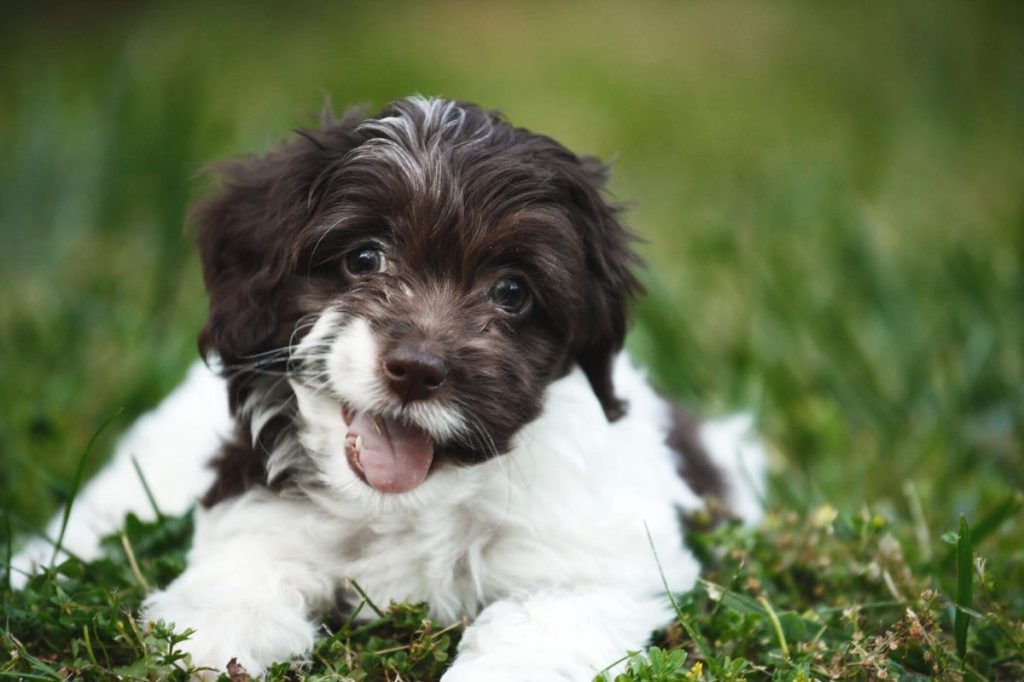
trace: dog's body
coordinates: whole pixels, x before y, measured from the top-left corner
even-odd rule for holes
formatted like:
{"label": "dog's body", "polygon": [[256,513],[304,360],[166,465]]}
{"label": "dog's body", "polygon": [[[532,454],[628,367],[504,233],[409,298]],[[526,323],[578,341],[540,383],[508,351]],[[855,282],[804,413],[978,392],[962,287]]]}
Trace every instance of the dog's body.
{"label": "dog's body", "polygon": [[[197,662],[219,669],[235,657],[253,673],[311,647],[318,616],[341,602],[358,603],[353,581],[375,602],[423,601],[442,623],[472,618],[446,680],[586,680],[643,642],[670,618],[663,580],[673,592],[691,589],[699,569],[684,545],[679,515],[702,505],[701,495],[715,495],[739,519],[757,520],[764,459],[744,417],[698,425],[658,396],[620,351],[629,299],[636,289],[627,235],[600,194],[603,168],[470,105],[414,98],[397,104],[376,117],[331,123],[268,155],[230,167],[226,187],[198,210],[200,248],[212,309],[200,345],[220,368],[221,380],[199,365],[166,403],[126,436],[111,467],[86,489],[67,536],[68,549],[89,557],[98,532],[113,530],[128,509],[145,514],[148,503],[142,494],[114,499],[109,490],[132,488],[130,456],[136,453],[164,512],[178,512],[203,495],[186,573],[146,601],[145,616],[197,630],[185,645]],[[37,545],[20,556],[23,567],[42,554]]]}

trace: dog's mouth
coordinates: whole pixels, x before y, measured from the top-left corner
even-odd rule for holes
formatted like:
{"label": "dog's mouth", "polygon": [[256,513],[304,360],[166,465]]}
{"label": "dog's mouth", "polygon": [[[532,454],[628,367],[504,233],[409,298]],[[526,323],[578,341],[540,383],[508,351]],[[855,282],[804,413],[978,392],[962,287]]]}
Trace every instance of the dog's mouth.
{"label": "dog's mouth", "polygon": [[401,493],[411,491],[423,483],[430,471],[434,458],[434,441],[424,429],[395,418],[364,413],[343,406],[341,412],[348,429],[345,440],[345,453],[350,467],[361,479],[376,490],[383,493]]}

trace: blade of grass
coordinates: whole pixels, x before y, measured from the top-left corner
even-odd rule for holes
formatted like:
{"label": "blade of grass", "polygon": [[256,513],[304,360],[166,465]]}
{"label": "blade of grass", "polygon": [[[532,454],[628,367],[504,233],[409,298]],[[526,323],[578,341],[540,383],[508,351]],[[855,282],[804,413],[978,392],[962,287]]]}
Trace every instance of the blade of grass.
{"label": "blade of grass", "polygon": [[607,680],[606,674],[610,672],[614,667],[626,661],[636,654],[634,652],[627,652],[625,655],[617,659],[599,671],[594,678],[596,680]]}
{"label": "blade of grass", "polygon": [[971,533],[965,516],[961,515],[959,533],[956,546],[957,572],[956,608],[954,627],[957,650],[961,659],[965,659],[967,648],[967,636],[971,616],[963,609],[970,609],[973,595],[973,551]]}
{"label": "blade of grass", "polygon": [[73,504],[79,490],[87,458],[101,434],[113,421],[123,413],[125,408],[121,407],[105,420],[93,434],[80,456],[74,477],[72,481],[72,485],[68,500],[65,506],[59,534],[54,546],[54,551],[50,561],[50,566],[53,566],[60,552]]}
{"label": "blade of grass", "polygon": [[5,509],[4,517],[6,537],[5,569],[4,574],[4,583],[5,591],[11,592],[11,574],[13,557],[12,530],[9,516]]}
{"label": "blade of grass", "polygon": [[85,648],[89,659],[98,673],[103,670],[96,657],[92,645],[89,633],[89,629],[87,625],[83,625],[82,630]]}
{"label": "blade of grass", "polygon": [[131,456],[131,460],[132,464],[146,495],[149,502],[156,516],[157,520],[162,522],[165,518],[160,509],[149,485],[139,465],[135,456]]}
{"label": "blade of grass", "polygon": [[381,619],[386,617],[383,611],[375,605],[373,601],[369,597],[358,583],[350,577],[349,580],[354,589],[355,589],[362,599]]}
{"label": "blade of grass", "polygon": [[788,661],[790,657],[789,649],[780,620],[771,605],[765,597],[761,596],[757,600],[763,607],[774,630],[782,651],[784,659]]}
{"label": "blade of grass", "polygon": [[[339,633],[348,628],[353,624],[364,606],[368,603],[364,600],[362,600],[347,618],[340,628],[338,630]],[[337,636],[337,632],[336,634],[333,636]]]}
{"label": "blade of grass", "polygon": [[[975,524],[971,531],[972,546],[978,544],[994,532],[998,530],[1000,526],[1024,508],[1024,494],[1020,491],[1013,491],[994,508],[987,513]],[[953,560],[957,552],[957,543],[949,538],[957,537],[956,533],[950,532],[942,535],[951,545],[946,556],[946,562]]]}
{"label": "blade of grass", "polygon": [[385,616],[369,622],[353,630],[350,634],[351,638],[356,639],[365,633],[369,632],[379,627],[391,624],[394,619],[388,616]]}
{"label": "blade of grass", "polygon": [[971,539],[972,545],[978,543],[995,531],[1006,521],[1012,517],[1024,507],[1024,495],[1019,491],[1014,491],[991,511],[975,524],[971,531]]}
{"label": "blade of grass", "polygon": [[103,656],[107,669],[111,668],[111,661],[109,652],[107,647],[105,644],[100,632],[99,626],[95,620],[91,625],[95,640],[101,653]]}
{"label": "blade of grass", "polygon": [[29,653],[25,646],[13,636],[11,638],[15,646],[12,654],[16,653],[18,657],[28,662],[39,673],[35,674],[24,672],[11,673],[7,672],[0,673],[0,676],[8,677],[36,679],[49,679],[63,681],[66,677],[36,657]]}
{"label": "blade of grass", "polygon": [[912,481],[908,481],[903,488],[911,514],[914,532],[921,553],[922,561],[930,561],[932,557],[931,534],[929,530],[921,500],[916,486]]}
{"label": "blade of grass", "polygon": [[129,563],[130,569],[135,579],[144,592],[149,592],[150,588],[139,568],[136,557],[126,533],[121,532],[120,537],[121,544]]}
{"label": "blade of grass", "polygon": [[644,526],[648,541],[666,593],[681,625],[697,646],[706,661],[713,661],[710,649],[696,628],[683,613],[669,587],[648,526],[644,522]]}

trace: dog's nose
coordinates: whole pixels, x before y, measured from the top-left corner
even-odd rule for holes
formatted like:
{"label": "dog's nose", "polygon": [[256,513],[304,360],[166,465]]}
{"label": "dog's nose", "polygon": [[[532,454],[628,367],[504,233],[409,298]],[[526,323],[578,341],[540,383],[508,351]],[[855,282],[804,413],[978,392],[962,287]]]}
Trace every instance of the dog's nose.
{"label": "dog's nose", "polygon": [[447,365],[441,357],[425,351],[408,347],[400,347],[389,352],[384,359],[384,370],[389,386],[405,403],[427,399],[444,384],[448,371]]}

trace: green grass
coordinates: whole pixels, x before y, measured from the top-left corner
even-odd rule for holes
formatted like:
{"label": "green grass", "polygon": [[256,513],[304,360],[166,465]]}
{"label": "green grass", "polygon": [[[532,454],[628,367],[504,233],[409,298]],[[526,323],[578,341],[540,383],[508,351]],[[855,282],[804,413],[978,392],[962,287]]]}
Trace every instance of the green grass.
{"label": "green grass", "polygon": [[[140,4],[88,9],[62,5],[13,13],[0,27],[0,358],[0,467],[1,547],[17,532],[39,526],[71,493],[81,450],[107,416],[125,408],[86,463],[87,474],[100,465],[114,434],[173,387],[195,354],[194,337],[206,310],[197,263],[182,226],[187,205],[205,188],[196,172],[218,157],[264,149],[310,118],[328,94],[338,106],[421,93],[460,97],[503,109],[515,123],[551,134],[574,149],[616,159],[613,193],[632,205],[631,224],[643,237],[649,295],[638,307],[630,346],[663,389],[710,415],[753,407],[773,452],[772,516],[765,530],[750,535],[731,528],[696,537],[708,566],[707,585],[679,598],[681,621],[696,637],[670,627],[649,660],[633,660],[631,679],[794,679],[915,675],[1001,679],[1024,678],[1024,522],[1024,143],[1024,14],[1015,3],[761,3],[733,1],[486,5],[468,2],[313,5]],[[164,584],[179,568],[189,520],[171,518],[156,526],[131,523],[106,560],[85,566],[72,561],[17,595],[0,586],[0,676],[102,677],[115,668],[140,678],[161,678],[175,663],[170,632],[139,632],[131,617],[146,584]],[[416,607],[403,606],[370,631],[342,620],[327,623],[312,674],[429,679],[459,636],[425,627]],[[972,600],[962,604],[965,554],[957,555],[961,514],[970,526]],[[135,550],[137,575],[124,547]]]}

